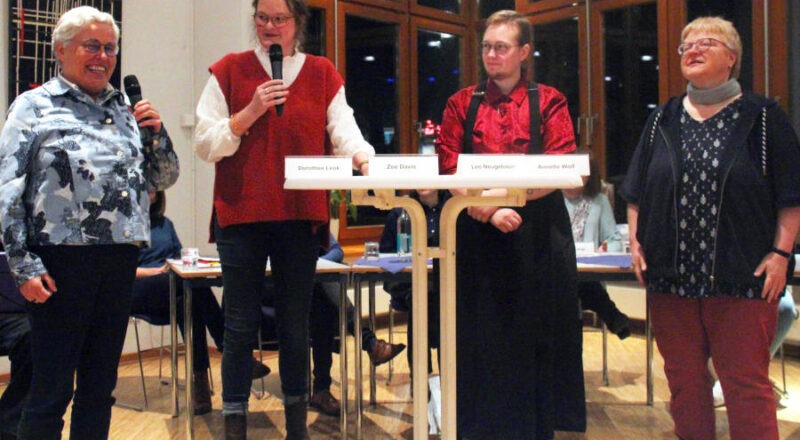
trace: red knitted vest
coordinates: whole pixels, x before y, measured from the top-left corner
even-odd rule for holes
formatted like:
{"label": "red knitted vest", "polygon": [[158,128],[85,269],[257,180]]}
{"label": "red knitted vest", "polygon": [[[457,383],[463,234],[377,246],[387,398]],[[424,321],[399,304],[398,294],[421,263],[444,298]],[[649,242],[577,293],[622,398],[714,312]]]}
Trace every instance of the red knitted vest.
{"label": "red knitted vest", "polygon": [[[223,227],[235,224],[269,221],[298,220],[309,220],[318,226],[328,222],[327,192],[319,190],[284,190],[284,157],[292,155],[329,155],[333,149],[326,131],[327,108],[344,81],[327,58],[306,55],[306,60],[297,78],[291,86],[282,116],[278,117],[274,109],[270,109],[250,127],[249,134],[243,137],[238,152],[217,162],[214,189],[214,210],[219,224]],[[241,110],[250,102],[257,86],[270,79],[253,51],[234,54],[228,54],[208,69],[216,77],[232,115]]]}

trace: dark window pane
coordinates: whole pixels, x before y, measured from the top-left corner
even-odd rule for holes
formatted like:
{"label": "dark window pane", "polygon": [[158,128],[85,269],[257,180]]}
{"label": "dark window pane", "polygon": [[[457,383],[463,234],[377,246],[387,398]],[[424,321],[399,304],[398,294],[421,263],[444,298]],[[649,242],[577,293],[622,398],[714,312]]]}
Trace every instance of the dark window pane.
{"label": "dark window pane", "polygon": [[538,24],[534,25],[534,46],[533,55],[534,73],[533,77],[536,82],[542,83],[556,88],[566,96],[570,115],[572,119],[574,128],[577,130],[576,118],[580,115],[579,80],[578,20],[570,19],[549,23]]}
{"label": "dark window pane", "polygon": [[479,17],[483,19],[487,18],[493,13],[500,10],[515,10],[515,0],[478,0],[478,7]]}
{"label": "dark window pane", "polygon": [[397,144],[394,134],[397,130],[397,60],[398,26],[392,23],[386,23],[354,16],[346,16],[346,89],[348,102],[354,108],[356,120],[368,142],[374,146],[377,154],[387,154],[398,153]]}
{"label": "dark window pane", "polygon": [[[609,11],[603,14],[604,49],[604,71],[606,170],[607,179],[613,183],[619,183],[626,172],[633,152],[649,115],[659,104],[658,84],[659,76],[656,3]],[[615,204],[615,214],[618,221],[625,222],[625,204],[618,199]]]}
{"label": "dark window pane", "polygon": [[[744,90],[753,90],[753,69],[752,54],[753,50],[752,35],[752,0],[699,0],[687,1],[687,23],[700,16],[720,16],[732,22],[740,35],[743,47],[743,53],[739,80]],[[670,48],[671,51],[677,48]]]}
{"label": "dark window pane", "polygon": [[417,0],[417,5],[429,7],[456,14],[460,13],[460,8],[461,0]]}
{"label": "dark window pane", "polygon": [[326,37],[325,20],[325,10],[318,8],[309,8],[310,12],[310,16],[306,25],[306,39],[303,50],[307,53],[320,56],[325,56],[325,41]]}
{"label": "dark window pane", "polygon": [[461,49],[461,39],[455,35],[433,31],[421,30],[418,34],[418,81],[419,149],[419,153],[433,154],[433,143],[438,132],[436,129],[441,122],[441,117],[448,98],[461,87],[460,57]]}
{"label": "dark window pane", "polygon": [[[397,90],[397,66],[399,25],[348,15],[345,22],[346,36],[346,94],[348,102],[354,110],[355,118],[367,141],[374,146],[377,154],[395,154],[399,152],[396,138],[398,105]],[[384,225],[386,212],[372,207],[359,206],[356,220],[348,216],[347,226],[370,225]]]}
{"label": "dark window pane", "polygon": [[789,56],[789,113],[795,129],[800,135],[800,4],[793,1],[788,1],[788,24],[787,31],[789,38],[788,50]]}

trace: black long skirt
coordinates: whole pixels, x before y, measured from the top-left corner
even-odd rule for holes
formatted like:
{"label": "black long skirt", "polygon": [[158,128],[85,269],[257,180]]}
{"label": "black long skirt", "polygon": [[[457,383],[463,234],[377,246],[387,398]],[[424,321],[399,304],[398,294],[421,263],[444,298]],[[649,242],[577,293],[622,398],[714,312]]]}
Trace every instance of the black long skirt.
{"label": "black long skirt", "polygon": [[585,399],[582,360],[582,341],[575,252],[568,215],[560,191],[517,208],[523,219],[521,227],[512,233],[502,233],[489,223],[483,224],[462,213],[457,225],[457,408],[459,437],[472,440],[485,439],[552,439],[556,430],[584,432],[586,427]]}

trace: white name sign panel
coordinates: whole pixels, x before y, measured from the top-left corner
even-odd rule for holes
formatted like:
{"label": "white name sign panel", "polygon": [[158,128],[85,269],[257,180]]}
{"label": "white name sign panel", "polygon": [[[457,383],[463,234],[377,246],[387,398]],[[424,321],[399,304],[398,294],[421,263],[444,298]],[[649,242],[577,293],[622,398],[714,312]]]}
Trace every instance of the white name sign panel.
{"label": "white name sign panel", "polygon": [[595,253],[594,242],[575,242],[576,252],[579,255],[587,255]]}
{"label": "white name sign panel", "polygon": [[348,157],[316,156],[289,156],[285,158],[285,177],[288,179],[310,179],[352,177],[352,159]]}
{"label": "white name sign panel", "polygon": [[457,174],[461,175],[484,176],[496,176],[500,175],[513,176],[521,176],[534,174],[549,175],[561,175],[565,174],[578,175],[590,175],[588,155],[582,154],[548,155],[531,155],[491,154],[459,154]]}
{"label": "white name sign panel", "polygon": [[439,174],[438,163],[438,157],[435,155],[377,155],[370,158],[369,172],[372,177],[423,177],[436,176]]}

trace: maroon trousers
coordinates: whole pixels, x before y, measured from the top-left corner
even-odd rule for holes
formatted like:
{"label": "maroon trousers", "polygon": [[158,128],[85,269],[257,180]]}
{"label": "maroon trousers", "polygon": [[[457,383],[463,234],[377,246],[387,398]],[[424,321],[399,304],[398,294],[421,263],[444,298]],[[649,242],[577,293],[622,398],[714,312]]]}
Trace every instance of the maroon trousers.
{"label": "maroon trousers", "polygon": [[673,294],[648,294],[652,325],[659,351],[664,359],[664,368],[671,394],[670,411],[675,424],[675,433],[683,440],[706,440],[715,438],[715,416],[712,393],[713,382],[707,363],[711,356],[725,396],[731,440],[778,439],[776,405],[768,373],[770,360],[769,347],[776,329],[777,304],[761,300],[720,297],[697,299],[685,299]]}

